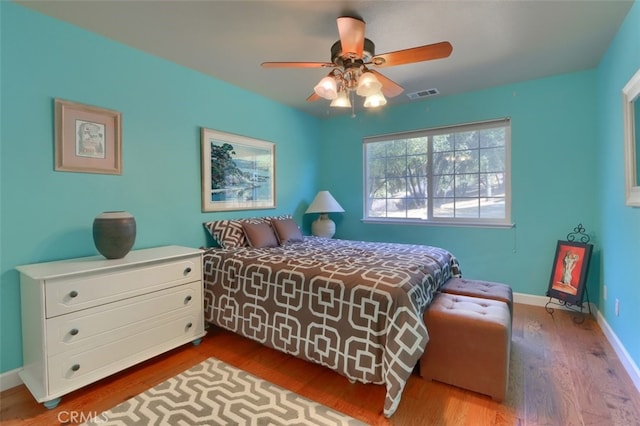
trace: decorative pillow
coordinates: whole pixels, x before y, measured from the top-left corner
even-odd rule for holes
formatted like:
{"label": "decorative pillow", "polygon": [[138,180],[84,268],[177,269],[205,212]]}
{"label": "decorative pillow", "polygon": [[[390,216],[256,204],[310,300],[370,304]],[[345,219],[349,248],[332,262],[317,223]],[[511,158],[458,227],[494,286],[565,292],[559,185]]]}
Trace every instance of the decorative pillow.
{"label": "decorative pillow", "polygon": [[247,243],[241,221],[239,220],[217,220],[219,221],[205,222],[203,225],[210,233],[214,239],[222,248],[227,249],[242,247],[247,246]]}
{"label": "decorative pillow", "polygon": [[255,223],[243,222],[242,225],[245,235],[250,246],[255,248],[274,247],[278,247],[278,241],[270,224],[268,223]]}
{"label": "decorative pillow", "polygon": [[298,242],[302,242],[304,239],[301,231],[297,224],[294,220],[289,218],[285,219],[281,219],[271,218],[271,225],[274,231],[280,245]]}
{"label": "decorative pillow", "polygon": [[267,223],[270,223],[271,220],[279,220],[292,219],[292,215],[286,214],[288,215],[272,216],[267,216],[259,218],[258,219]]}
{"label": "decorative pillow", "polygon": [[203,223],[204,226],[219,246],[225,249],[230,249],[249,246],[245,233],[242,227],[242,223],[270,223],[270,219],[291,219],[292,215],[282,215],[280,216],[237,219],[230,219],[207,222]]}

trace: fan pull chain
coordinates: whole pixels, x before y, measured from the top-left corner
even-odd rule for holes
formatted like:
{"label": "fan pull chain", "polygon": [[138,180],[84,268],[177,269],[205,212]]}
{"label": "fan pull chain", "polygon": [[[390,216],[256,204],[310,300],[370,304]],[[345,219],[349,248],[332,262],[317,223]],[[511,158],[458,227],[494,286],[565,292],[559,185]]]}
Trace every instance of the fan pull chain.
{"label": "fan pull chain", "polygon": [[351,104],[352,112],[351,118],[355,118],[356,117],[355,110],[355,96],[353,91],[350,91],[351,100]]}

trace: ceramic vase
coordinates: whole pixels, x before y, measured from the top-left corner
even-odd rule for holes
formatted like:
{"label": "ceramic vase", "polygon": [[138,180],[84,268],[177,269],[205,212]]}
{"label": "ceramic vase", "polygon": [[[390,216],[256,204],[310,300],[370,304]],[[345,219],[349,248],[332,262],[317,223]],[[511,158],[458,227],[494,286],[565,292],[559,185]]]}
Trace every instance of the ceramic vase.
{"label": "ceramic vase", "polygon": [[123,211],[110,211],[102,213],[95,218],[93,224],[93,233],[94,243],[99,253],[108,259],[119,259],[125,257],[129,252],[134,244],[136,236],[136,225],[135,218],[130,213]]}

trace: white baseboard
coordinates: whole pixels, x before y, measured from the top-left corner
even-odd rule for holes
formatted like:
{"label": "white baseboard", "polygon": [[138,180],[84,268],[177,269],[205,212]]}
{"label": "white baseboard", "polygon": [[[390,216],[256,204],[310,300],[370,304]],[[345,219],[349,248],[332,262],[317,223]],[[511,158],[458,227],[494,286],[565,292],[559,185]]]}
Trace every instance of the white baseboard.
{"label": "white baseboard", "polygon": [[[545,307],[545,306],[550,300],[548,296],[541,296],[519,293],[514,293],[514,303]],[[566,307],[562,305],[558,304],[554,304],[550,307],[554,309],[567,310],[571,310]],[[595,304],[590,304],[592,314],[596,312]],[[585,302],[582,307],[588,311],[589,306]]]}
{"label": "white baseboard", "polygon": [[0,392],[18,386],[22,384],[22,380],[20,378],[18,374],[22,368],[18,368],[13,370],[0,374]]}
{"label": "white baseboard", "polygon": [[[634,384],[639,393],[640,391],[640,370],[618,338],[595,305],[591,303],[591,310],[607,339],[613,348],[621,362]],[[530,295],[528,294],[514,293],[514,303],[518,303],[537,306],[545,306],[549,300],[549,297]],[[558,305],[553,305],[553,309],[561,309],[568,310],[564,306]],[[584,308],[588,308],[585,303]]]}
{"label": "white baseboard", "polygon": [[640,393],[640,371],[637,365],[630,356],[629,354],[609,325],[599,311],[598,311],[596,316],[598,324],[600,325],[603,332],[612,346],[637,389]]}

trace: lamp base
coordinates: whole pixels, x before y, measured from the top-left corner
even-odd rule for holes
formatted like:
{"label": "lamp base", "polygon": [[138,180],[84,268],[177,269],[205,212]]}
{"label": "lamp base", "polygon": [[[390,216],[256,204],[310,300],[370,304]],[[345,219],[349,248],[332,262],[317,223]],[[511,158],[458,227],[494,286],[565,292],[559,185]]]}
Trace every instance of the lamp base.
{"label": "lamp base", "polygon": [[326,213],[321,213],[317,219],[312,223],[312,235],[319,237],[328,238],[332,238],[335,233],[335,223],[330,219]]}

